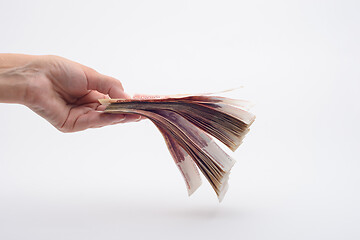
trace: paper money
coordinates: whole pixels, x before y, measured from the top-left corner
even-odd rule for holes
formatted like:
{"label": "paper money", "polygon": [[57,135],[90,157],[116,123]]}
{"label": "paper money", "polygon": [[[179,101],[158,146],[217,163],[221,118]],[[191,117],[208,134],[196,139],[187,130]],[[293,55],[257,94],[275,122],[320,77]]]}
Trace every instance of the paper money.
{"label": "paper money", "polygon": [[158,127],[164,138],[168,148],[179,170],[183,176],[185,181],[189,196],[197,190],[200,186],[202,182],[201,179],[200,174],[194,162],[191,157],[177,142],[174,138],[163,129]]}
{"label": "paper money", "polygon": [[173,158],[184,178],[189,196],[202,184],[198,168],[211,185],[218,197],[221,202],[228,188],[228,181],[230,172],[235,162],[232,158],[221,149],[210,136],[215,137],[233,151],[239,147],[243,139],[248,132],[251,125],[255,119],[255,115],[249,112],[251,105],[247,101],[214,96],[209,96],[202,94],[197,95],[185,95],[159,96],[155,98],[129,99],[103,99],[99,100],[101,104],[107,105],[105,112],[114,114],[119,113],[131,113],[141,115],[151,120],[158,128],[162,134],[169,150]]}

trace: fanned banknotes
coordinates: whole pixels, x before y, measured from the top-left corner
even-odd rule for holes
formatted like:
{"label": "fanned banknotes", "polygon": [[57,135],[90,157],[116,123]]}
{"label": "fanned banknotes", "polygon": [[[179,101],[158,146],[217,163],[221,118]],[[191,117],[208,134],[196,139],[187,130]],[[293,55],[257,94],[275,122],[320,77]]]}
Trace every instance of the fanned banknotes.
{"label": "fanned banknotes", "polygon": [[163,97],[144,97],[140,99],[99,99],[100,103],[107,106],[104,112],[116,114],[117,113],[131,113],[141,115],[149,119],[157,126],[164,138],[168,148],[185,181],[189,196],[201,185],[201,180],[199,170],[209,182],[221,202],[228,188],[228,181],[230,172],[235,162],[227,153],[222,150],[219,146],[211,137],[215,137],[233,151],[239,147],[243,139],[248,132],[251,125],[255,119],[255,115],[248,111],[251,105],[247,101],[203,94],[197,95],[175,95]]}

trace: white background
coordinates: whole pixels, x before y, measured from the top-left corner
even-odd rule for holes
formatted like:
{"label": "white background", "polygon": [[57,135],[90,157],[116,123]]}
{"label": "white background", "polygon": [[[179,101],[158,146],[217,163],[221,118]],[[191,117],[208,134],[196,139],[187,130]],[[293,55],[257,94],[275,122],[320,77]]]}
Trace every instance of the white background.
{"label": "white background", "polygon": [[149,121],[107,127],[69,134],[60,133],[49,124],[24,106],[0,104],[0,239],[89,239],[360,239],[359,153],[360,115],[359,101],[360,81],[360,1],[114,1],[10,1],[0,0],[0,52],[59,55],[92,67],[102,73],[118,78],[129,93],[167,94],[217,91],[239,86],[246,87],[233,93],[233,97],[250,99],[257,104],[254,109],[257,119],[241,147],[232,156],[238,160],[230,178],[230,188],[223,202],[219,204],[209,184],[205,182],[195,194],[188,199],[185,186],[159,132]]}

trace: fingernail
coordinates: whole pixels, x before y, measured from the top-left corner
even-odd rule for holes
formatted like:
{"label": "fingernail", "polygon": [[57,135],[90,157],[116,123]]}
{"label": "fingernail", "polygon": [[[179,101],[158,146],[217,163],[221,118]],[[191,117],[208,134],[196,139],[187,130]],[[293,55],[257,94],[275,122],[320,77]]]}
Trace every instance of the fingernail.
{"label": "fingernail", "polygon": [[122,118],[118,119],[115,120],[114,123],[119,123],[123,122],[126,118],[124,115]]}

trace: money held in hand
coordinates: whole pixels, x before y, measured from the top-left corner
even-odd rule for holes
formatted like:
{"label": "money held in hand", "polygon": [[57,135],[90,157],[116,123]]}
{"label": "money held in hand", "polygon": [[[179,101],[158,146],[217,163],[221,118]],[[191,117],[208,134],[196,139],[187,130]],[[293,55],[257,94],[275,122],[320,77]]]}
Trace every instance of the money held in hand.
{"label": "money held in hand", "polygon": [[248,132],[250,125],[255,121],[255,115],[249,112],[250,103],[246,101],[216,96],[209,96],[205,94],[199,95],[176,95],[164,97],[137,99],[99,99],[100,103],[107,106],[104,112],[116,114],[117,113],[129,113],[141,115],[151,120],[157,127],[163,136],[170,152],[177,166],[184,178],[189,196],[196,191],[201,184],[199,169],[208,181],[214,190],[220,202],[221,202],[228,188],[228,181],[230,172],[235,162],[228,154],[224,152],[212,138],[214,137],[223,143],[234,152],[239,147],[243,139]]}

